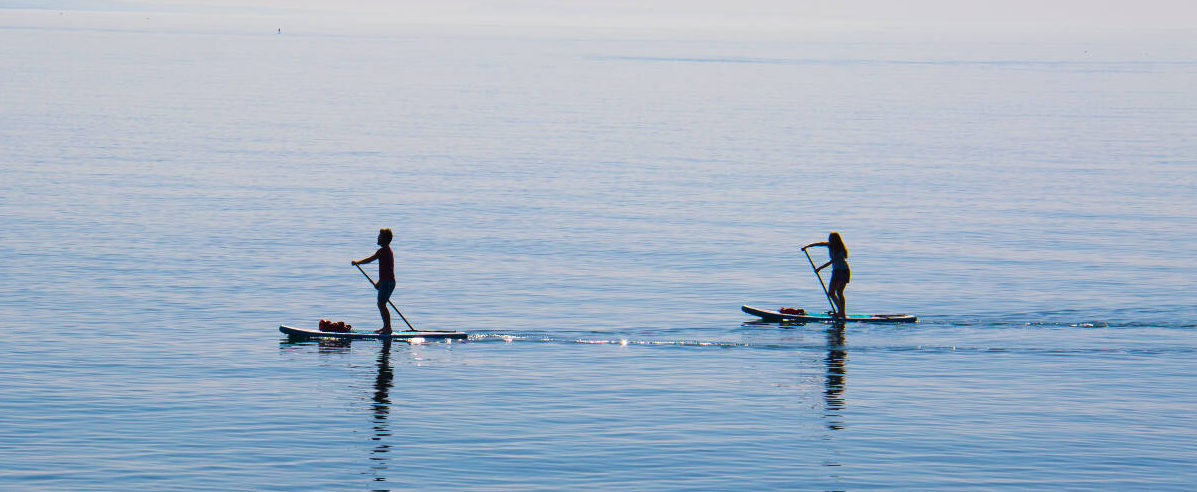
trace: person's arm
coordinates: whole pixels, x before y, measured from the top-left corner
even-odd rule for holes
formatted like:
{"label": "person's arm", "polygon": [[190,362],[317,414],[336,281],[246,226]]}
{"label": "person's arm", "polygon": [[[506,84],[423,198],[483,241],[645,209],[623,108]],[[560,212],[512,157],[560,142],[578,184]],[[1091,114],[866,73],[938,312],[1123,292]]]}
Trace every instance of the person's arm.
{"label": "person's arm", "polygon": [[829,247],[829,243],[827,242],[815,242],[802,247],[803,248],[800,249],[805,250],[808,248],[816,246],[820,246]]}
{"label": "person's arm", "polygon": [[828,266],[833,264],[833,262],[829,261],[821,266],[820,266],[815,269],[815,272],[817,272],[827,267]]}
{"label": "person's arm", "polygon": [[376,253],[367,258],[361,260],[357,260],[351,261],[351,264],[356,265],[369,263],[379,258],[381,251],[381,247]]}

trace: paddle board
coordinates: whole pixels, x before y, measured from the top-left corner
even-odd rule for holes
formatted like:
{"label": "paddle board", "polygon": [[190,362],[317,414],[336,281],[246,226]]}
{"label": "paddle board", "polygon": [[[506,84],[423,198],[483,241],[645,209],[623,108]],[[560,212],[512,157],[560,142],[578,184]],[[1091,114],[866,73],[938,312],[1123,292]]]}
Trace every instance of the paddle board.
{"label": "paddle board", "polygon": [[280,325],[279,331],[292,337],[319,338],[348,340],[371,339],[408,340],[416,338],[433,339],[467,340],[468,334],[463,332],[434,330],[430,331],[395,331],[387,336],[371,332],[326,332],[313,329],[303,329]]}
{"label": "paddle board", "polygon": [[777,311],[757,308],[749,306],[742,306],[742,311],[746,313],[761,317],[765,321],[777,322],[782,321],[813,322],[834,322],[838,321],[853,322],[886,323],[911,323],[917,321],[917,317],[907,314],[849,314],[846,318],[840,319],[827,314],[810,313],[802,314],[795,314],[781,313]]}

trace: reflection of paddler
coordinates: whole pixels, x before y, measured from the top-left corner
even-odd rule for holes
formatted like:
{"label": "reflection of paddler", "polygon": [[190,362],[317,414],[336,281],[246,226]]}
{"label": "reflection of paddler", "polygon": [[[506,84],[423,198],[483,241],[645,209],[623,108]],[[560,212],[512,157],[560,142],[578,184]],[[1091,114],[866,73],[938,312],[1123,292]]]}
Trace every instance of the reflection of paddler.
{"label": "reflection of paddler", "polygon": [[[381,350],[377,359],[377,374],[374,386],[373,403],[373,425],[374,435],[371,439],[379,444],[370,452],[375,455],[370,459],[376,462],[372,467],[378,473],[386,469],[385,462],[389,460],[386,454],[390,451],[391,445],[386,442],[385,438],[391,435],[387,421],[389,414],[391,403],[389,392],[393,385],[393,370],[389,362],[389,355],[391,351],[391,343],[390,339],[383,339]],[[385,481],[385,477],[379,476],[374,480]]]}
{"label": "reflection of paddler", "polygon": [[849,253],[838,232],[830,232],[827,242],[818,242],[809,244],[803,247],[802,251],[814,246],[826,246],[829,251],[830,261],[815,268],[815,273],[829,266],[833,267],[832,277],[829,282],[827,293],[836,310],[835,315],[842,318],[846,316],[846,299],[843,292],[850,280],[851,272],[847,260]]}
{"label": "reflection of paddler", "polygon": [[391,349],[391,341],[388,339],[384,339],[382,348],[377,360],[378,367],[375,385],[375,392],[373,397],[376,423],[380,423],[386,419],[390,406],[389,391],[393,384],[393,370],[390,365],[389,360],[389,356]]}
{"label": "reflection of paddler", "polygon": [[[827,356],[824,360],[826,368],[824,397],[825,403],[824,411],[827,417],[841,417],[841,412],[845,404],[843,393],[845,389],[846,369],[846,359],[844,323],[837,323],[828,329],[828,336],[827,340],[828,348]],[[838,430],[843,428],[843,422],[839,420],[831,420],[828,424],[829,429]]]}

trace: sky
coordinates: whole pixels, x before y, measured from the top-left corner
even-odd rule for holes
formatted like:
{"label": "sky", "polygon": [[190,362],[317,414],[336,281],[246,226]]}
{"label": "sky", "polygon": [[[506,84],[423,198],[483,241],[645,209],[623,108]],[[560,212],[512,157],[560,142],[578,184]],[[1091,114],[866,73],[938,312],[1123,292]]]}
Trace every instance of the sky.
{"label": "sky", "polygon": [[176,13],[309,15],[425,23],[480,24],[570,25],[608,27],[698,27],[731,26],[766,28],[800,26],[905,26],[982,27],[1141,28],[1197,29],[1197,1],[1179,0],[743,0],[0,0],[0,9],[86,10]]}

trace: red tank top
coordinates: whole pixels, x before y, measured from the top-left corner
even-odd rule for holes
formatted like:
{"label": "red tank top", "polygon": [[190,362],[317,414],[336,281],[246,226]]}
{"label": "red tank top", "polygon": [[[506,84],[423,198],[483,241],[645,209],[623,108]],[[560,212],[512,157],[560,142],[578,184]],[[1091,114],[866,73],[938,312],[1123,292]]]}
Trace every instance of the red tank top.
{"label": "red tank top", "polygon": [[389,246],[383,246],[378,250],[377,254],[379,262],[379,277],[380,281],[395,281],[394,270],[394,258],[393,253]]}

